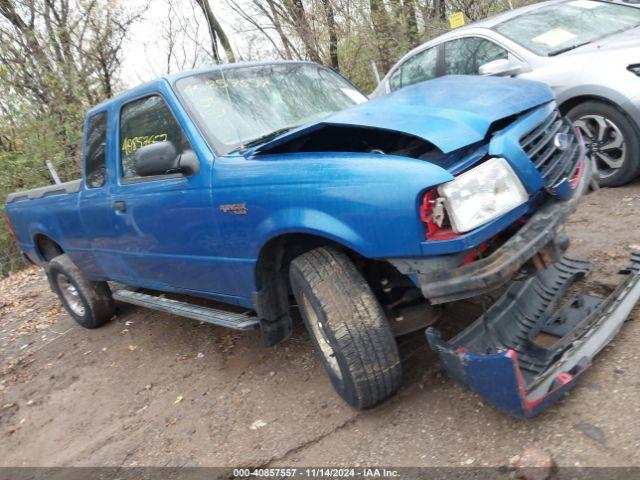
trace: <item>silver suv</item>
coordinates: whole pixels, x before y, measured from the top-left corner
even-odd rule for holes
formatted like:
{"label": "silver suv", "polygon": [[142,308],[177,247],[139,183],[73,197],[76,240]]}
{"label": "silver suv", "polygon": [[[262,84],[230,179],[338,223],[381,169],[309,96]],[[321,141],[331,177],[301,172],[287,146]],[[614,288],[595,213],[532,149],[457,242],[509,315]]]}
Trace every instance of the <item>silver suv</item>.
{"label": "silver suv", "polygon": [[392,68],[371,96],[379,96],[411,84],[445,75],[487,75],[512,76],[545,82],[554,89],[562,112],[568,115],[582,132],[591,156],[598,168],[601,186],[618,186],[628,182],[640,174],[640,8],[620,3],[592,0],[554,0],[521,8],[454,30],[418,47],[407,54]]}

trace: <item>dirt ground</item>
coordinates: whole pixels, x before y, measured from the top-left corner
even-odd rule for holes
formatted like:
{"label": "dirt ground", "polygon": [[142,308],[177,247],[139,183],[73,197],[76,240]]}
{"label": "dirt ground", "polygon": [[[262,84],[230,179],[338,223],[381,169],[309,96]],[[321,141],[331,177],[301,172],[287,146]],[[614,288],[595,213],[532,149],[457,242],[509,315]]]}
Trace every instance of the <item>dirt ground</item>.
{"label": "dirt ground", "polygon": [[[374,409],[359,413],[348,407],[335,395],[315,356],[303,326],[297,325],[292,339],[273,349],[262,348],[259,332],[240,334],[206,324],[121,304],[116,319],[94,332],[77,326],[59,305],[40,270],[31,267],[4,280],[0,286],[0,466],[311,466],[316,465],[348,466],[502,466],[526,447],[541,447],[561,466],[640,466],[640,312],[637,308],[615,341],[598,358],[588,377],[565,399],[544,414],[532,420],[515,420],[488,406],[446,377],[420,332],[399,339],[406,381],[398,396]],[[588,290],[608,290],[618,281],[616,270],[625,265],[630,247],[640,248],[640,183],[624,188],[600,191],[586,197],[566,228],[573,240],[571,253],[593,259],[595,269],[587,281]]]}

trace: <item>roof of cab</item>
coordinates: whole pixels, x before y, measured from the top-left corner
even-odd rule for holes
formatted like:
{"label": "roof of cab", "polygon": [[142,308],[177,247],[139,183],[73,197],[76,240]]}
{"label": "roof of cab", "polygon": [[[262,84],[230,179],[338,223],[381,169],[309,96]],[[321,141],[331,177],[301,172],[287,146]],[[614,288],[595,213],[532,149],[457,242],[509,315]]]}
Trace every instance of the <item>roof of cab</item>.
{"label": "roof of cab", "polygon": [[250,67],[281,64],[314,64],[313,62],[299,61],[275,61],[245,62],[231,63],[206,67],[167,75],[136,86],[118,94],[96,105],[90,109],[87,116],[97,111],[102,110],[110,104],[125,96],[135,96],[136,91],[146,89],[150,86],[165,81],[171,84],[184,77],[211,72]]}

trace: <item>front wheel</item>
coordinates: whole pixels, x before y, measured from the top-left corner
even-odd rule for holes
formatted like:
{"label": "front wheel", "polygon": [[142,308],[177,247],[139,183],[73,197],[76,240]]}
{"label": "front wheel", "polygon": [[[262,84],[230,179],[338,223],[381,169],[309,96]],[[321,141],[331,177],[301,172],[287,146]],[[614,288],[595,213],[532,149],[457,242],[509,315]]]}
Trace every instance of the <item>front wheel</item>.
{"label": "front wheel", "polygon": [[346,255],[334,249],[322,247],[308,252],[294,259],[290,267],[290,282],[299,310],[314,344],[315,348],[336,391],[349,405],[359,409],[371,407],[393,395],[400,387],[402,380],[401,365],[396,343],[382,309],[367,283]]}
{"label": "front wheel", "polygon": [[59,297],[68,313],[83,327],[91,329],[101,326],[111,318],[115,310],[114,302],[107,282],[94,282],[85,278],[78,268],[71,260],[68,255],[64,254],[54,258],[48,263],[47,273],[52,289]]}
{"label": "front wheel", "polygon": [[640,137],[632,121],[614,107],[600,102],[589,101],[578,105],[568,112],[568,116],[583,135],[587,149],[587,154],[594,162],[599,174],[599,184],[604,187],[612,187],[624,185],[634,179],[640,172]]}

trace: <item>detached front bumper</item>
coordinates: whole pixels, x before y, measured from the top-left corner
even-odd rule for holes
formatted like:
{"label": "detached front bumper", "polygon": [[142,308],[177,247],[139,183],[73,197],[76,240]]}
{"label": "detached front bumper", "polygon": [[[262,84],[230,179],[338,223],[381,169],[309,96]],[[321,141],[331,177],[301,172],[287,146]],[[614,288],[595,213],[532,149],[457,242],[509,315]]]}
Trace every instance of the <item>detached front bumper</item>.
{"label": "detached front bumper", "polygon": [[580,199],[589,187],[592,174],[591,162],[583,161],[579,179],[572,196],[565,202],[552,197],[533,214],[523,227],[490,256],[456,268],[447,268],[433,269],[429,259],[423,260],[388,259],[402,273],[413,276],[417,281],[424,296],[434,304],[449,302],[477,296],[499,288],[511,280],[522,267],[539,252],[546,251],[552,254],[552,261],[557,260],[568,245],[556,245],[556,239],[568,216],[574,212]]}
{"label": "detached front bumper", "polygon": [[[626,277],[609,297],[602,298],[580,293],[574,295],[561,306],[562,301],[574,281],[590,271],[590,262],[565,257],[559,262],[526,281],[514,282],[505,293],[485,314],[452,340],[444,341],[438,331],[432,327],[427,329],[426,336],[431,348],[437,353],[449,376],[472,390],[496,407],[518,417],[531,417],[540,413],[564,395],[588,369],[595,355],[605,347],[617,333],[640,298],[640,253],[633,253],[628,267],[622,273]],[[536,342],[541,333],[556,341],[546,348]]]}

